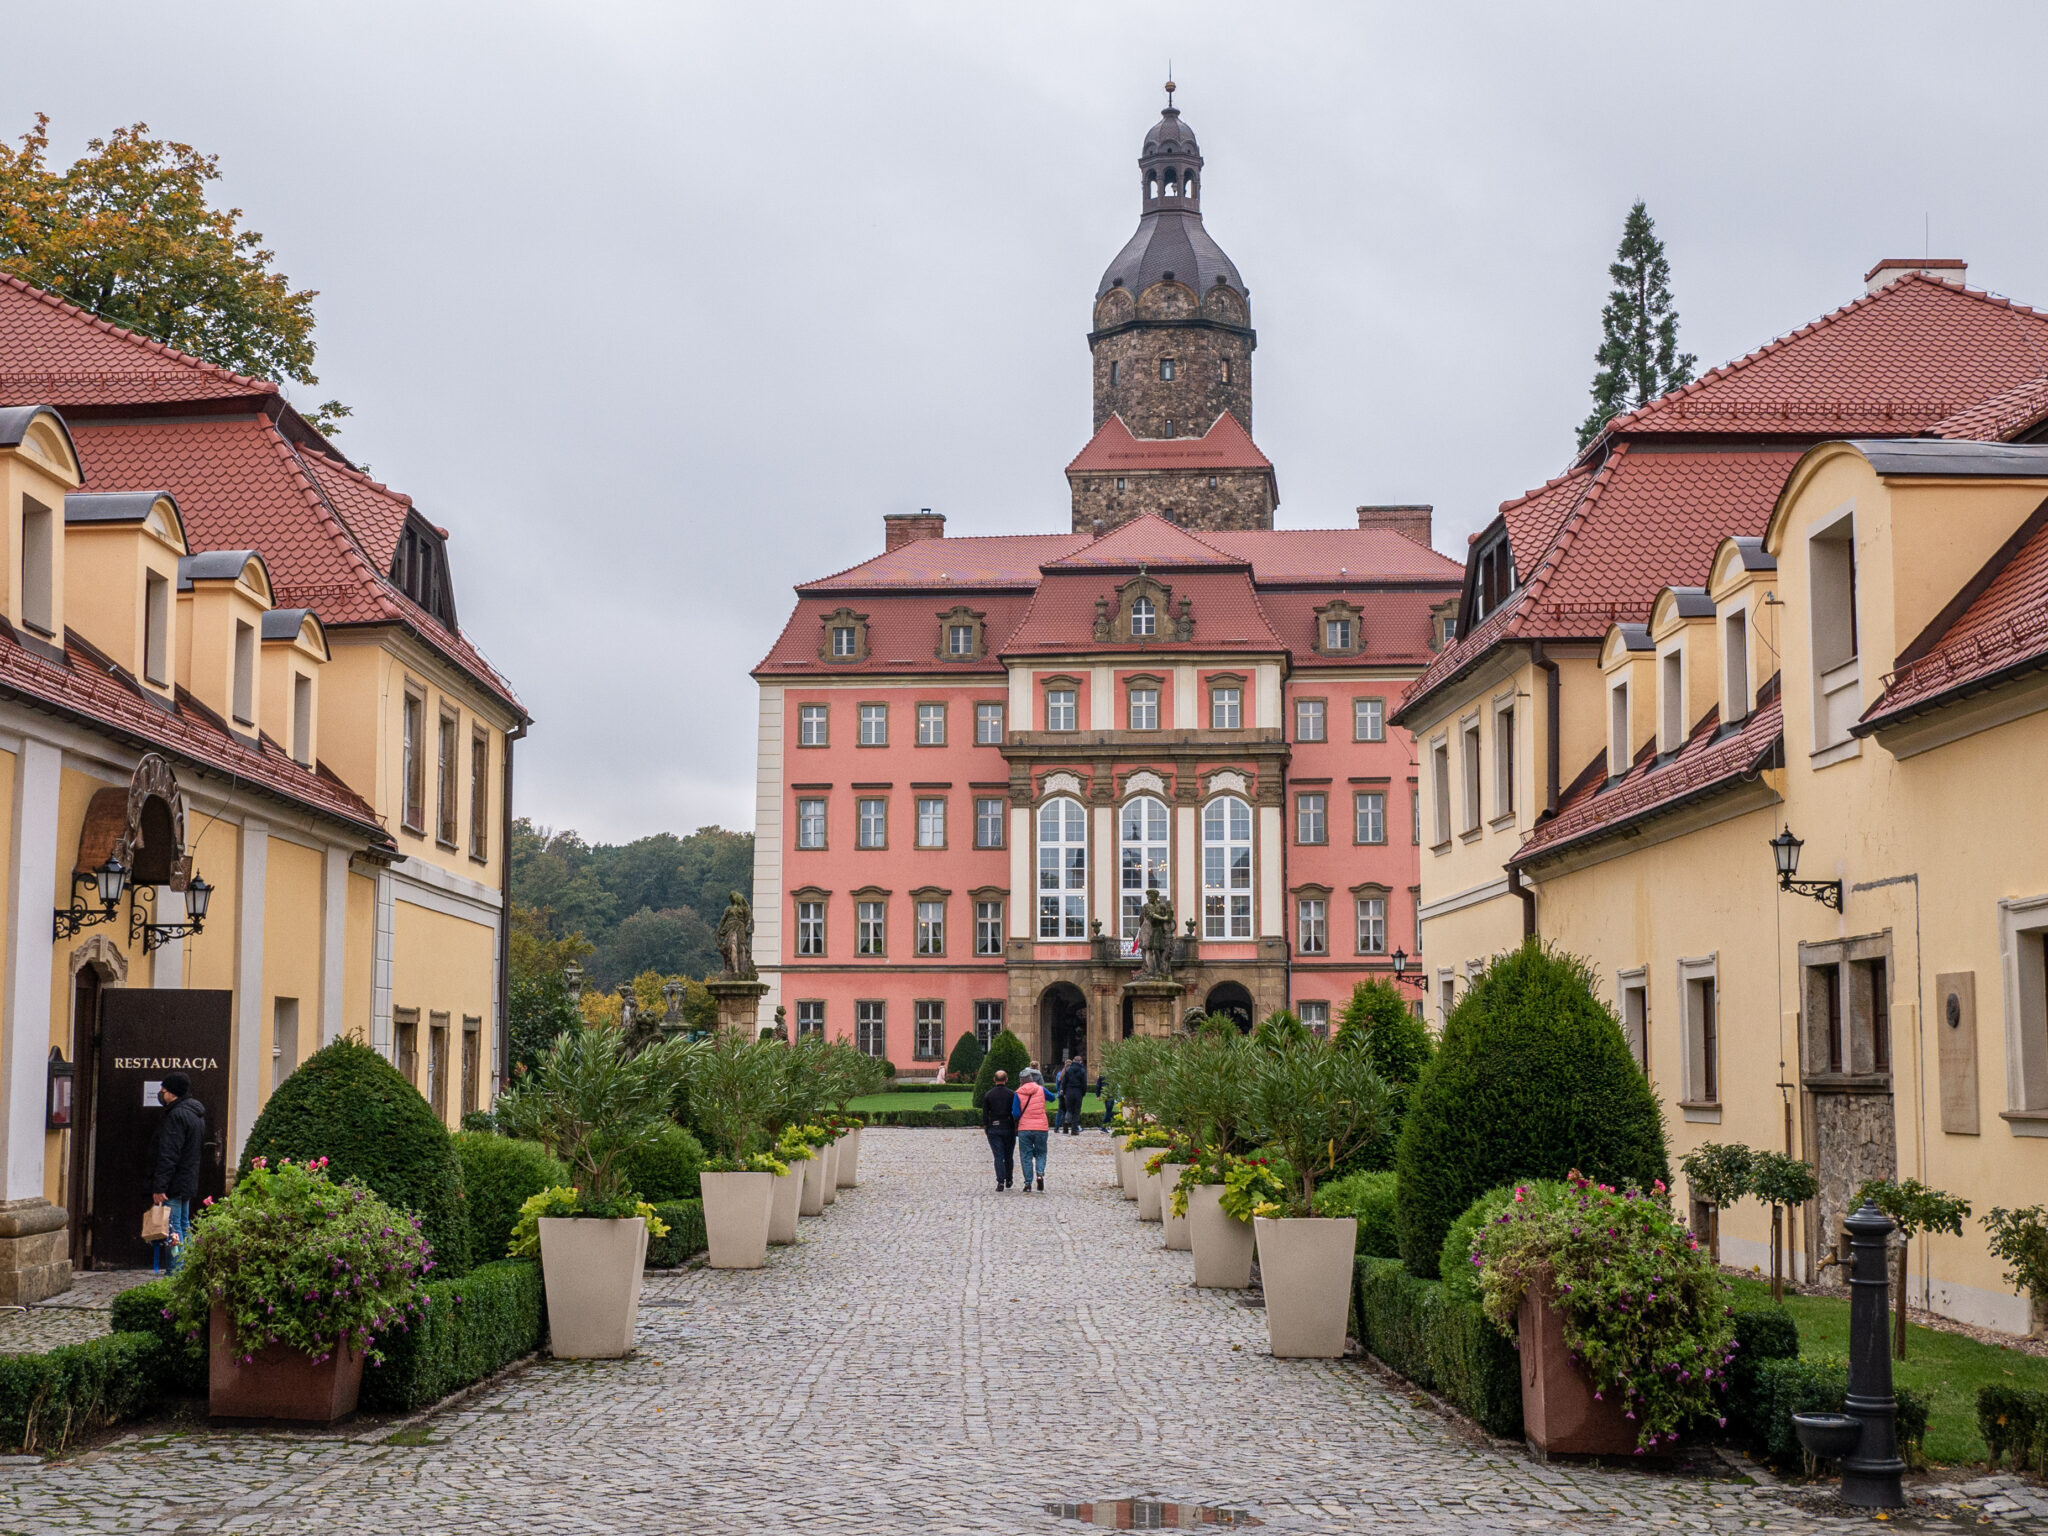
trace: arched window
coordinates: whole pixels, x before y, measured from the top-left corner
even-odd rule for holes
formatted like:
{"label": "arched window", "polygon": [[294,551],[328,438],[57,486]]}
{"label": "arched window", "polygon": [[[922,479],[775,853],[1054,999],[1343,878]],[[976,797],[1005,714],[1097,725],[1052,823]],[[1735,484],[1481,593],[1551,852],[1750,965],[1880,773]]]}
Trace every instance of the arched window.
{"label": "arched window", "polygon": [[1120,867],[1120,936],[1127,952],[1131,952],[1138,936],[1139,913],[1150,891],[1166,892],[1169,888],[1169,814],[1163,801],[1144,795],[1127,802],[1121,812]]}
{"label": "arched window", "polygon": [[1210,801],[1204,810],[1203,935],[1209,939],[1252,939],[1252,809],[1242,800],[1227,795]]}
{"label": "arched window", "polygon": [[1082,806],[1072,799],[1058,798],[1046,802],[1038,811],[1039,889],[1038,937],[1042,940],[1081,940],[1086,938],[1087,816]]}
{"label": "arched window", "polygon": [[1140,595],[1133,603],[1130,616],[1131,633],[1135,637],[1148,637],[1156,634],[1156,609],[1150,599]]}

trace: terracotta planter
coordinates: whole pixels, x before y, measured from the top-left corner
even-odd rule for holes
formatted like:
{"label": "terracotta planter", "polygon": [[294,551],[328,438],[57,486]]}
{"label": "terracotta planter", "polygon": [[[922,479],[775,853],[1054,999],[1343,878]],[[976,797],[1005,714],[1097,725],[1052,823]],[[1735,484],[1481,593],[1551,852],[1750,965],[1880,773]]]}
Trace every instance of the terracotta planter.
{"label": "terracotta planter", "polygon": [[1225,1214],[1220,1207],[1222,1184],[1195,1185],[1190,1194],[1188,1219],[1194,1262],[1194,1284],[1199,1287],[1241,1289],[1249,1287],[1255,1237],[1251,1226]]}
{"label": "terracotta planter", "polygon": [[844,1137],[832,1142],[826,1147],[819,1149],[820,1160],[824,1162],[826,1170],[821,1185],[823,1206],[829,1206],[836,1203],[839,1175],[843,1157]]}
{"label": "terracotta planter", "polygon": [[1169,1164],[1162,1165],[1160,1180],[1161,1209],[1164,1248],[1186,1252],[1191,1246],[1187,1217],[1175,1217],[1172,1211],[1173,1193],[1186,1165]]}
{"label": "terracotta planter", "polygon": [[760,1268],[765,1262],[769,1226],[772,1214],[774,1175],[764,1172],[706,1172],[700,1175],[710,1268],[745,1269]]}
{"label": "terracotta planter", "polygon": [[619,1358],[633,1348],[647,1241],[646,1221],[635,1217],[621,1219],[543,1218],[538,1223],[552,1354],[559,1358]]}
{"label": "terracotta planter", "polygon": [[784,1175],[773,1177],[768,1243],[772,1245],[787,1245],[797,1242],[798,1218],[806,1181],[804,1170],[812,1164],[792,1164]]}
{"label": "terracotta planter", "polygon": [[808,1161],[795,1166],[800,1174],[802,1189],[800,1211],[804,1217],[822,1216],[825,1202],[825,1185],[832,1172],[829,1159],[824,1148],[813,1148],[814,1156]]}
{"label": "terracotta planter", "polygon": [[1616,1393],[1595,1400],[1593,1387],[1575,1363],[1564,1341],[1562,1319],[1554,1304],[1548,1279],[1525,1292],[1518,1319],[1521,1383],[1525,1433],[1530,1447],[1543,1454],[1623,1455],[1633,1453],[1637,1444],[1637,1424],[1625,1416],[1625,1406]]}
{"label": "terracotta planter", "polygon": [[1343,1354],[1357,1234],[1357,1218],[1257,1218],[1253,1222],[1272,1355],[1285,1358],[1340,1358]]}
{"label": "terracotta planter", "polygon": [[1160,1221],[1162,1217],[1160,1182],[1158,1176],[1144,1172],[1144,1161],[1149,1159],[1149,1153],[1134,1153],[1133,1158],[1137,1159],[1138,1207],[1138,1219],[1142,1222]]}
{"label": "terracotta planter", "polygon": [[246,1365],[235,1352],[225,1309],[216,1306],[211,1312],[209,1330],[209,1413],[212,1417],[332,1422],[356,1411],[365,1358],[360,1350],[339,1351],[320,1363],[302,1351],[281,1345],[266,1346]]}
{"label": "terracotta planter", "polygon": [[861,1129],[855,1126],[842,1140],[843,1149],[834,1188],[849,1188],[857,1186],[857,1164],[860,1147]]}

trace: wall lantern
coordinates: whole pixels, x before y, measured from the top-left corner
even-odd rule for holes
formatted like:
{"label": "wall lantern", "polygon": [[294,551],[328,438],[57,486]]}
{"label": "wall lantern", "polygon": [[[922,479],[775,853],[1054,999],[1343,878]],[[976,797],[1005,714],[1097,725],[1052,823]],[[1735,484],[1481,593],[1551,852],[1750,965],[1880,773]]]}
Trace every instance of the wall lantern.
{"label": "wall lantern", "polygon": [[1803,842],[1790,832],[1789,825],[1770,841],[1775,863],[1780,890],[1809,896],[1837,912],[1842,911],[1842,884],[1841,880],[1825,881],[1801,881],[1796,879]]}
{"label": "wall lantern", "polygon": [[[56,909],[54,913],[54,938],[61,939],[74,936],[85,928],[112,919],[121,896],[127,886],[128,870],[111,854],[95,871],[74,871],[72,903],[70,909]],[[102,909],[96,913],[81,901],[78,890],[83,886],[94,887]]]}
{"label": "wall lantern", "polygon": [[213,888],[202,877],[194,875],[184,892],[187,915],[187,921],[172,923],[149,922],[143,913],[145,904],[153,913],[155,901],[155,886],[139,887],[131,894],[130,940],[140,940],[145,955],[183,936],[202,934]]}
{"label": "wall lantern", "polygon": [[65,1060],[60,1049],[52,1046],[48,1061],[48,1076],[46,1096],[46,1130],[53,1131],[71,1129],[73,1121],[75,1066]]}
{"label": "wall lantern", "polygon": [[1404,950],[1397,948],[1391,956],[1395,978],[1398,983],[1415,985],[1420,990],[1426,990],[1428,980],[1421,974],[1410,976],[1407,972],[1409,958]]}

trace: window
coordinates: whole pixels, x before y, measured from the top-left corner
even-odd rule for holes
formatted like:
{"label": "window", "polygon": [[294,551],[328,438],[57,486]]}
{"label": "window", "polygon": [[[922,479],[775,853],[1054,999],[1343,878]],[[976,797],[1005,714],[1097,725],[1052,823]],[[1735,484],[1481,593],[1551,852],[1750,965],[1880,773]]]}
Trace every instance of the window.
{"label": "window", "polygon": [[1176,360],[1168,358],[1160,360],[1160,380],[1165,381],[1173,381],[1176,376]]}
{"label": "window", "polygon": [[1003,903],[999,900],[982,900],[975,903],[975,953],[979,956],[1000,956],[1003,951]]}
{"label": "window", "polygon": [[1385,791],[1362,791],[1354,793],[1355,827],[1355,841],[1359,844],[1384,844],[1386,840],[1385,807]]}
{"label": "window", "polygon": [[404,826],[411,831],[424,834],[424,697],[408,691],[403,702],[403,730]]}
{"label": "window", "polygon": [[1046,692],[1046,730],[1051,731],[1072,731],[1076,729],[1076,690],[1069,688],[1053,688]]}
{"label": "window", "polygon": [[806,704],[799,707],[799,745],[805,747],[822,747],[828,745],[829,712],[826,704]]}
{"label": "window", "polygon": [[1414,844],[1419,845],[1421,841],[1421,801],[1418,781],[1411,779],[1408,783],[1411,806],[1411,837]]}
{"label": "window", "polygon": [[949,655],[958,658],[971,658],[974,653],[974,626],[970,624],[956,624],[948,626],[947,650]]}
{"label": "window", "polygon": [[818,957],[825,955],[825,903],[821,900],[800,900],[797,904],[797,952],[799,956]]}
{"label": "window", "polygon": [[438,719],[437,787],[437,841],[451,848],[455,846],[458,822],[457,798],[458,794],[457,775],[458,716],[443,712]]}
{"label": "window", "polygon": [[886,822],[887,800],[880,798],[861,798],[857,804],[858,818],[857,848],[878,849],[886,847]]}
{"label": "window", "polygon": [[1515,811],[1516,752],[1516,716],[1514,701],[1510,698],[1496,707],[1494,718],[1494,796],[1496,817],[1508,817]]}
{"label": "window", "polygon": [[1221,361],[1221,378],[1223,383],[1228,384],[1232,382],[1232,360],[1224,357]]}
{"label": "window", "polygon": [[1649,1070],[1648,997],[1647,980],[1639,973],[1633,978],[1624,976],[1621,987],[1623,1032],[1632,1057],[1640,1069],[1647,1075]]}
{"label": "window", "polygon": [[1480,778],[1481,774],[1481,747],[1478,721],[1474,719],[1461,726],[1460,739],[1463,800],[1461,830],[1472,831],[1478,828],[1481,818]]}
{"label": "window", "polygon": [[299,1041],[299,1004],[296,998],[276,997],[273,1004],[273,1020],[270,1088],[273,1093],[291,1075],[297,1065]]}
{"label": "window", "polygon": [[857,903],[857,954],[864,956],[880,956],[885,954],[885,902],[878,900],[865,900]]}
{"label": "window", "polygon": [[293,760],[304,766],[312,766],[312,745],[313,681],[307,674],[292,671],[291,738]]}
{"label": "window", "polygon": [[859,746],[880,746],[888,744],[888,708],[886,704],[876,703],[864,703],[859,706]]}
{"label": "window", "polygon": [[1169,832],[1170,820],[1165,803],[1147,795],[1127,801],[1120,815],[1119,935],[1127,949],[1135,945],[1138,936],[1139,914],[1149,892],[1165,893],[1168,889]]}
{"label": "window", "polygon": [[1004,738],[1004,704],[997,702],[982,702],[976,704],[976,731],[975,740],[977,745],[1002,745]]}
{"label": "window", "polygon": [[919,703],[917,707],[917,744],[921,746],[933,746],[944,745],[946,741],[946,706],[942,703]]}
{"label": "window", "polygon": [[1004,846],[1004,801],[996,796],[976,799],[976,820],[975,847],[985,849],[997,849]]}
{"label": "window", "polygon": [[1323,844],[1327,842],[1326,796],[1319,792],[1298,794],[1297,799],[1297,843],[1307,845]]}
{"label": "window", "polygon": [[403,531],[394,552],[391,577],[403,591],[452,631],[456,627],[451,588],[446,575],[445,554],[437,534],[424,527],[409,522]]}
{"label": "window", "polygon": [[234,627],[232,715],[236,723],[248,725],[254,724],[254,693],[257,634],[255,627],[238,619]]}
{"label": "window", "polygon": [[1303,897],[1297,900],[1297,949],[1303,955],[1321,955],[1327,953],[1326,904],[1322,898]]}
{"label": "window", "polygon": [[1447,844],[1451,838],[1449,753],[1447,742],[1440,739],[1431,746],[1431,778],[1434,815],[1433,822],[1433,842],[1438,845]]}
{"label": "window", "polygon": [[464,1016],[461,1043],[461,1080],[460,1099],[461,1113],[465,1116],[479,1109],[481,1052],[481,1016]]}
{"label": "window", "polygon": [[887,1055],[885,1003],[878,1000],[856,1002],[856,1049],[864,1054],[878,1058]]}
{"label": "window", "polygon": [[153,684],[166,685],[169,677],[167,664],[170,605],[170,584],[167,578],[153,571],[145,576],[145,632],[143,669],[145,679]]}
{"label": "window", "polygon": [[995,1038],[1004,1028],[1004,1003],[1000,1000],[978,1000],[975,1004],[975,1029],[976,1037],[985,1052],[993,1043]]}
{"label": "window", "polygon": [[1039,910],[1038,935],[1041,940],[1086,939],[1086,813],[1078,802],[1063,797],[1046,802],[1038,811],[1038,876]]}
{"label": "window", "polygon": [[1627,772],[1632,757],[1628,683],[1622,680],[1610,689],[1608,770],[1610,778],[1619,777]]}
{"label": "window", "polygon": [[1475,623],[1494,610],[1506,599],[1515,586],[1511,548],[1505,536],[1492,541],[1478,553],[1474,562],[1474,577],[1473,586]]}
{"label": "window", "polygon": [[1354,700],[1354,740],[1362,742],[1376,742],[1384,740],[1384,700],[1379,698],[1359,698]]}
{"label": "window", "polygon": [[1304,699],[1296,701],[1296,739],[1302,742],[1320,742],[1326,740],[1325,721],[1325,702],[1321,700]]}
{"label": "window", "polygon": [[1385,896],[1359,897],[1356,904],[1357,949],[1360,954],[1383,954],[1387,952],[1387,902]]}
{"label": "window", "polygon": [[1686,1063],[1686,1096],[1690,1102],[1713,1105],[1719,1102],[1717,988],[1714,971],[1697,963],[1681,963],[1681,993],[1683,998]]}
{"label": "window", "polygon": [[1673,649],[1659,658],[1660,753],[1674,753],[1683,745],[1685,738],[1682,649]]}
{"label": "window", "polygon": [[1747,610],[1737,610],[1723,620],[1724,700],[1723,719],[1731,724],[1746,719],[1751,709],[1749,678]]}
{"label": "window", "polygon": [[945,951],[945,903],[941,900],[921,900],[916,903],[916,953],[921,956],[942,956]]}
{"label": "window", "polygon": [[1218,686],[1211,689],[1211,728],[1217,730],[1233,730],[1241,728],[1241,689],[1235,686]]}
{"label": "window", "polygon": [[[55,519],[51,509],[25,496],[23,502],[21,563],[21,606],[24,623],[44,636],[54,636],[54,579]],[[239,687],[241,652],[238,628],[236,658],[238,685],[237,701],[241,698]],[[243,708],[237,717],[247,723],[248,711]]]}
{"label": "window", "polygon": [[839,625],[832,628],[831,650],[834,657],[851,657],[857,654],[857,629],[850,625]]}
{"label": "window", "polygon": [[1118,493],[1123,493],[1127,487],[1127,482],[1125,477],[1117,477],[1115,483],[1115,488]]}
{"label": "window", "polygon": [[1826,1070],[1831,1073],[1844,1072],[1847,1057],[1840,985],[1840,970],[1836,964],[1814,969],[1813,976],[1816,984],[1812,989],[1816,1030],[1826,1049]]}
{"label": "window", "polygon": [[1311,1033],[1320,1038],[1329,1038],[1329,1002],[1325,1000],[1310,1001],[1304,1000],[1297,1004],[1298,1016]]}
{"label": "window", "polygon": [[1135,687],[1128,692],[1128,727],[1134,731],[1151,731],[1159,728],[1159,689],[1151,687]]}
{"label": "window", "polygon": [[1156,608],[1149,598],[1141,596],[1134,600],[1130,612],[1130,630],[1133,637],[1149,637],[1156,634]]}
{"label": "window", "polygon": [[1112,388],[1120,384],[1120,361],[1112,360],[1109,366],[1109,383]]}
{"label": "window", "polygon": [[821,798],[805,798],[798,801],[798,832],[797,845],[799,849],[822,849],[826,847],[826,801]]}
{"label": "window", "polygon": [[914,1003],[914,1027],[913,1058],[922,1061],[938,1061],[944,1054],[944,1003],[938,1000],[920,1000]]}
{"label": "window", "polygon": [[1325,649],[1334,652],[1346,652],[1352,648],[1352,620],[1345,618],[1333,618],[1325,621],[1324,628]]}
{"label": "window", "polygon": [[945,825],[946,800],[939,797],[920,797],[917,803],[917,824],[916,845],[921,848],[943,848],[946,842]]}
{"label": "window", "polygon": [[445,1121],[447,1117],[447,1089],[449,1066],[449,1015],[445,1013],[430,1013],[428,1072],[425,1095],[437,1118]]}
{"label": "window", "polygon": [[1849,731],[1861,710],[1856,574],[1853,517],[1845,517],[1812,537],[1809,546],[1811,653],[1814,676],[1815,752],[1852,741]]}
{"label": "window", "polygon": [[1889,1010],[1886,961],[1881,957],[1855,963],[1853,968],[1858,998],[1864,1005],[1869,1022],[1870,1070],[1874,1072],[1888,1072],[1890,1063]]}
{"label": "window", "polygon": [[796,1040],[823,1040],[825,1029],[825,1004],[823,1000],[798,1000],[796,1004]]}
{"label": "window", "polygon": [[481,861],[488,857],[490,740],[486,731],[479,729],[472,733],[470,775],[470,858]]}
{"label": "window", "polygon": [[1248,803],[1229,795],[1210,801],[1203,811],[1203,934],[1208,939],[1250,939],[1252,935],[1252,814]]}
{"label": "window", "polygon": [[417,1031],[418,1013],[416,1009],[400,1008],[393,1011],[393,1065],[406,1082],[418,1088]]}

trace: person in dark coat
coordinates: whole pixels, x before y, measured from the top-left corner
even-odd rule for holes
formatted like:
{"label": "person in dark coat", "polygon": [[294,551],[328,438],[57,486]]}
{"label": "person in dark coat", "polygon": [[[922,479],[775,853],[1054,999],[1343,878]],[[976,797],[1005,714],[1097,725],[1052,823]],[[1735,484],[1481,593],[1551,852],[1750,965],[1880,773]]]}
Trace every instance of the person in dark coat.
{"label": "person in dark coat", "polygon": [[1081,1106],[1087,1088],[1085,1062],[1078,1056],[1069,1059],[1058,1078],[1059,1129],[1070,1135],[1078,1135]]}
{"label": "person in dark coat", "polygon": [[998,1193],[1014,1185],[1014,1163],[1018,1132],[1016,1095],[1008,1080],[1006,1071],[998,1069],[995,1073],[991,1087],[984,1093],[981,1105],[982,1124],[994,1161]]}
{"label": "person in dark coat", "polygon": [[152,1204],[169,1205],[173,1238],[172,1265],[174,1269],[182,1262],[183,1245],[189,1234],[191,1207],[197,1196],[206,1123],[204,1106],[190,1094],[189,1080],[183,1073],[171,1072],[161,1082],[158,1099],[169,1110],[153,1138],[150,1155]]}

